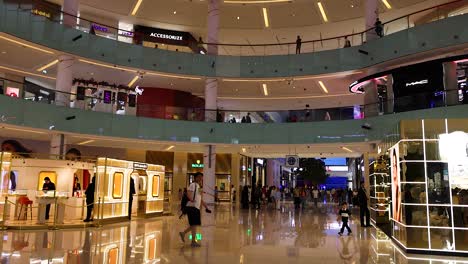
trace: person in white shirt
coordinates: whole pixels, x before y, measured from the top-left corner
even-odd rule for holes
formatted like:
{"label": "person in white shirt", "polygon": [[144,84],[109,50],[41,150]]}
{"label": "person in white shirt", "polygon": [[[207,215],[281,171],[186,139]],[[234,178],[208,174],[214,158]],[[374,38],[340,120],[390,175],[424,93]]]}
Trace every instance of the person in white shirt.
{"label": "person in white shirt", "polygon": [[187,194],[188,200],[186,208],[186,212],[188,217],[189,227],[184,231],[179,233],[181,239],[185,244],[185,235],[191,231],[192,237],[192,241],[191,243],[192,247],[200,247],[200,244],[196,242],[196,232],[197,226],[201,226],[201,215],[200,210],[201,206],[205,207],[205,211],[208,213],[211,213],[206,203],[203,201],[202,196],[203,191],[202,191],[201,187],[203,180],[203,173],[197,172],[194,176],[194,182],[190,184]]}
{"label": "person in white shirt", "polygon": [[313,192],[312,190],[312,195],[315,207],[319,207],[318,206],[319,192],[317,188],[314,188]]}

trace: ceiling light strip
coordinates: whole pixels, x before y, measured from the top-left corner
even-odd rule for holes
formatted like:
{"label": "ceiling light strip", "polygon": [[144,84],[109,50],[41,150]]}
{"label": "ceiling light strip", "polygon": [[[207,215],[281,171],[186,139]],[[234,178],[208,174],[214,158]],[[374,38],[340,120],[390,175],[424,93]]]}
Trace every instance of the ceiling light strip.
{"label": "ceiling light strip", "polygon": [[320,86],[324,93],[328,94],[330,92],[328,90],[322,81],[320,81],[318,82]]}
{"label": "ceiling light strip", "polygon": [[348,148],[343,146],[343,147],[340,148],[348,152],[353,153],[354,151]]}
{"label": "ceiling light strip", "polygon": [[2,39],[19,45],[33,49],[39,51],[49,54],[54,54],[54,52],[48,50],[42,49],[42,48],[31,45],[24,42],[19,41],[9,38],[0,35],[0,39]]}
{"label": "ceiling light strip", "polygon": [[135,70],[129,69],[116,66],[113,66],[101,63],[91,61],[83,59],[79,59],[80,62],[82,62],[94,65],[103,67],[112,69],[116,69],[125,71],[130,72],[138,72]]}
{"label": "ceiling light strip", "polygon": [[44,75],[33,73],[16,69],[3,66],[0,66],[0,69],[2,69],[10,71],[27,75],[35,76],[37,77],[49,79],[54,80],[57,78],[53,77],[52,77]]}
{"label": "ceiling light strip", "polygon": [[26,132],[30,133],[41,134],[47,134],[46,132],[36,131],[24,129],[15,128],[7,127],[3,127],[6,129],[16,131]]}
{"label": "ceiling light strip", "polygon": [[136,75],[128,84],[127,86],[130,87],[132,87],[139,78],[139,75]]}
{"label": "ceiling light strip", "polygon": [[159,76],[163,77],[176,78],[182,79],[195,80],[200,80],[203,78],[198,77],[182,76],[167,74],[158,73],[152,72],[147,72],[146,74]]}
{"label": "ceiling light strip", "polygon": [[37,69],[38,72],[42,72],[42,71],[47,69],[53,66],[59,62],[59,60],[57,59]]}
{"label": "ceiling light strip", "polygon": [[168,147],[164,150],[167,151],[168,151],[174,148],[176,146],[172,145]]}
{"label": "ceiling light strip", "polygon": [[223,82],[275,82],[286,81],[286,79],[222,79]]}
{"label": "ceiling light strip", "polygon": [[133,9],[131,13],[132,16],[135,16],[139,9],[143,1],[144,0],[138,0]]}
{"label": "ceiling light strip", "polygon": [[387,9],[392,9],[392,7],[388,1],[389,0],[381,0],[384,5],[385,5]]}
{"label": "ceiling light strip", "polygon": [[265,96],[268,96],[269,95],[268,91],[267,84],[263,83],[262,85],[263,87],[263,92]]}
{"label": "ceiling light strip", "polygon": [[77,144],[78,145],[85,145],[96,141],[94,140],[86,140],[88,141],[84,141]]}
{"label": "ceiling light strip", "polygon": [[323,6],[321,2],[317,2],[317,4],[319,8],[321,14],[324,21],[324,22],[328,22],[328,19]]}
{"label": "ceiling light strip", "polygon": [[269,26],[269,20],[267,8],[263,7],[262,10],[263,14],[264,22],[265,27],[268,28]]}
{"label": "ceiling light strip", "polygon": [[225,0],[224,3],[229,4],[258,4],[275,3],[279,3],[290,2],[294,2],[291,0]]}

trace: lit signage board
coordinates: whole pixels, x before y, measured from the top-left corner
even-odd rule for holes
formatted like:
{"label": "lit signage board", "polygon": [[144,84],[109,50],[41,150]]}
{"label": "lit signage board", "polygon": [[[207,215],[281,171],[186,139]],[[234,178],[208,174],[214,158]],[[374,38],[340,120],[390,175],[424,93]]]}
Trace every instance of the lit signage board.
{"label": "lit signage board", "polygon": [[94,29],[95,30],[107,33],[109,32],[109,28],[107,27],[96,24],[93,24],[92,26]]}
{"label": "lit signage board", "polygon": [[204,168],[204,164],[202,164],[200,160],[197,160],[196,163],[191,164],[191,167],[194,168]]}
{"label": "lit signage board", "polygon": [[442,160],[446,160],[448,163],[449,176],[451,185],[464,189],[464,188],[468,188],[468,134],[460,131],[456,131],[449,134],[439,134],[439,153]]}
{"label": "lit signage board", "polygon": [[31,12],[33,14],[41,16],[48,18],[51,18],[51,13],[37,9],[32,9]]}
{"label": "lit signage board", "polygon": [[133,169],[138,170],[147,170],[148,168],[148,164],[144,163],[142,163],[134,162],[133,165]]}
{"label": "lit signage board", "polygon": [[158,33],[156,33],[154,32],[149,35],[152,37],[164,39],[174,40],[181,41],[183,40],[183,36],[179,35],[166,34]]}

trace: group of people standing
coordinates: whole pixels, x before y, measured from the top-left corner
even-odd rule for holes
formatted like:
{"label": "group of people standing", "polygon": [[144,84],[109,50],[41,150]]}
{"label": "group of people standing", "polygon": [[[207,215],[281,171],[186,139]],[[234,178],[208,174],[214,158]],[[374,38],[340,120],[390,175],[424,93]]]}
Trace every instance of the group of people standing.
{"label": "group of people standing", "polygon": [[241,204],[243,209],[248,209],[250,204],[254,209],[259,209],[263,206],[270,207],[274,207],[272,208],[280,210],[281,193],[279,189],[275,186],[261,186],[261,184],[251,186],[246,184],[242,189],[241,194]]}

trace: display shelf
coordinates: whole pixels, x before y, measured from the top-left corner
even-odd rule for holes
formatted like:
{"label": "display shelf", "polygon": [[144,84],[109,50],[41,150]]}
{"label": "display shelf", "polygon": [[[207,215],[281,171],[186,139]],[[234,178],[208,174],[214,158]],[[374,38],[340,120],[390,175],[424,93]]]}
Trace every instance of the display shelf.
{"label": "display shelf", "polygon": [[375,224],[384,224],[389,223],[390,216],[389,211],[391,196],[391,181],[390,176],[388,170],[388,164],[386,156],[380,156],[377,160],[373,161],[369,164],[369,183],[370,193],[369,197],[370,201],[371,221]]}

